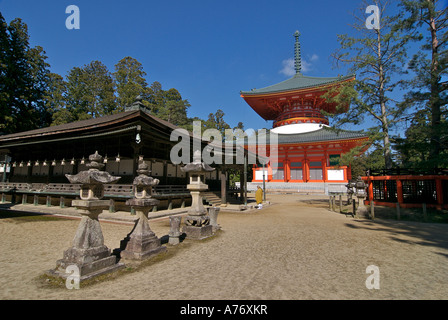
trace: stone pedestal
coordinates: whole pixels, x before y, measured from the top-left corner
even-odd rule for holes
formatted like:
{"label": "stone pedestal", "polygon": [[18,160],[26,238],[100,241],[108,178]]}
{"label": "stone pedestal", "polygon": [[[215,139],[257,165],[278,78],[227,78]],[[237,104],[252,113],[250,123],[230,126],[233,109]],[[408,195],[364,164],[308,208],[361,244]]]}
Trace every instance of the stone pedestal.
{"label": "stone pedestal", "polygon": [[212,227],[214,232],[220,229],[221,229],[221,227],[217,222],[218,214],[220,210],[220,208],[216,207],[211,207],[209,208],[208,209],[208,214],[210,218],[210,224]]}
{"label": "stone pedestal", "polygon": [[132,260],[143,260],[151,257],[166,251],[166,247],[161,245],[161,241],[149,227],[148,218],[148,214],[152,207],[158,204],[159,200],[150,198],[148,199],[138,199],[134,198],[126,201],[126,204],[130,206],[134,209],[137,215],[138,219],[132,231],[121,243],[120,247],[122,250],[120,254],[121,258]]}
{"label": "stone pedestal", "polygon": [[203,198],[201,192],[207,190],[207,188],[206,187],[191,185],[187,185],[187,189],[189,189],[192,198],[192,202],[191,206],[188,211],[188,214],[192,216],[200,216],[205,215],[207,214],[207,210],[205,208],[203,204]]}
{"label": "stone pedestal", "polygon": [[64,252],[62,259],[56,262],[56,269],[49,271],[49,274],[65,278],[72,273],[66,273],[66,268],[73,265],[77,266],[79,270],[80,281],[117,270],[124,267],[122,263],[117,263],[117,257],[111,254],[110,249],[104,245],[104,240],[101,228],[98,219],[98,215],[104,210],[108,208],[109,200],[73,200],[72,205],[77,207],[82,216],[82,218],[75,235],[73,242],[73,246]]}
{"label": "stone pedestal", "polygon": [[186,235],[187,239],[200,240],[207,238],[213,235],[213,228],[210,224],[210,220],[208,216],[201,215],[203,216],[185,216],[185,226],[183,227],[183,231]]}
{"label": "stone pedestal", "polygon": [[170,216],[170,223],[169,242],[167,242],[171,245],[176,245],[180,243],[180,237],[182,233],[181,234],[180,228],[182,217],[180,216]]}
{"label": "stone pedestal", "polygon": [[358,209],[357,207],[355,216],[359,218],[369,218],[370,208],[365,207],[364,198],[359,198],[358,201]]}

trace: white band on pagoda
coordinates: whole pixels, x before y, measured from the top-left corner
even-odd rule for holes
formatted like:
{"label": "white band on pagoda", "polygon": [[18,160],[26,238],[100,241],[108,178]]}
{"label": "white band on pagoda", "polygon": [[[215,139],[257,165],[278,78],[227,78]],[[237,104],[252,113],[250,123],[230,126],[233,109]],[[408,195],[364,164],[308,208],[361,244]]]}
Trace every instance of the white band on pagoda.
{"label": "white band on pagoda", "polygon": [[299,124],[290,124],[281,126],[271,129],[271,133],[272,132],[279,134],[293,134],[310,132],[315,131],[320,129],[324,126],[328,127],[327,125],[316,123],[301,123]]}

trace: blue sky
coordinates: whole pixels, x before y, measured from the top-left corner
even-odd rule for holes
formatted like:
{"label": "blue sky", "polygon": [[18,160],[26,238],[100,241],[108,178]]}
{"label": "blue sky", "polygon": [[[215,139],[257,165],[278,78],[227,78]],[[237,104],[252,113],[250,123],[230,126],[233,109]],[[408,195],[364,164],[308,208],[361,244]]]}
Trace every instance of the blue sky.
{"label": "blue sky", "polygon": [[[294,31],[299,30],[305,75],[327,77],[345,73],[344,69],[334,69],[330,56],[338,47],[337,34],[351,33],[352,13],[362,2],[357,0],[321,1],[291,0],[228,0],[224,1],[206,0],[136,1],[96,0],[92,1],[70,0],[0,0],[0,10],[8,23],[16,17],[22,18],[28,26],[32,46],[39,45],[46,51],[52,72],[65,76],[71,68],[84,65],[94,60],[101,60],[113,73],[115,64],[125,56],[131,56],[141,62],[146,73],[148,84],[158,80],[164,89],[175,88],[192,104],[187,115],[206,119],[209,113],[221,108],[225,113],[225,120],[233,127],[241,120],[247,128],[270,128],[272,123],[263,121],[240,96],[239,92],[271,85],[290,78],[291,60],[294,53]],[[65,13],[66,6],[78,5],[80,12],[80,30],[68,30],[64,24],[69,14]]]}

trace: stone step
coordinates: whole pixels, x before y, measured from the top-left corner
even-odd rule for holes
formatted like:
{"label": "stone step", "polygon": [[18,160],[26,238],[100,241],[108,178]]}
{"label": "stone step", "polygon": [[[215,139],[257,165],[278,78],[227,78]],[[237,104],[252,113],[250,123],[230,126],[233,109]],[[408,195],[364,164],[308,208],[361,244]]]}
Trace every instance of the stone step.
{"label": "stone step", "polygon": [[219,206],[221,205],[221,201],[220,197],[218,197],[215,193],[211,192],[206,192],[202,194],[204,200],[208,203],[214,206]]}

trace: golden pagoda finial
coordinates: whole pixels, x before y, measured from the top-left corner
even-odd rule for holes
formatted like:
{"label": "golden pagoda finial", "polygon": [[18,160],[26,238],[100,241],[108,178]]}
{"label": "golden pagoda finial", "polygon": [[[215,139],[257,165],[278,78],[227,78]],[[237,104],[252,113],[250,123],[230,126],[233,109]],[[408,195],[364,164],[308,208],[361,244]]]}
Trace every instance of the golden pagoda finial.
{"label": "golden pagoda finial", "polygon": [[301,74],[301,51],[299,39],[300,33],[298,30],[294,33],[295,41],[295,67],[296,75],[299,74]]}

